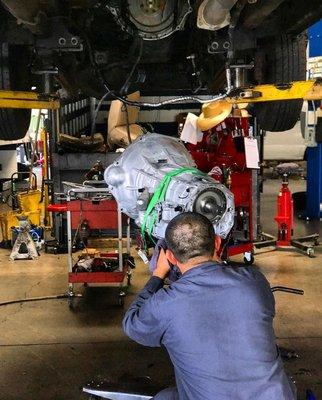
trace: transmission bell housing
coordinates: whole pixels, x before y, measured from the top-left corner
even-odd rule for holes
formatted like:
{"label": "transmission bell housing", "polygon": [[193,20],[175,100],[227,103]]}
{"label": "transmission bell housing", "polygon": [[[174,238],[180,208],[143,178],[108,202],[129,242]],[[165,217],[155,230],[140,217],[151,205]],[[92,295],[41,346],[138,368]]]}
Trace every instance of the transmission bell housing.
{"label": "transmission bell housing", "polygon": [[104,177],[122,212],[133,218],[139,227],[145,224],[151,228],[151,235],[159,239],[164,238],[167,225],[174,217],[183,212],[198,212],[207,217],[213,224],[215,233],[225,239],[234,225],[234,201],[233,194],[222,184],[200,171],[184,172],[172,177],[167,187],[162,200],[155,204],[152,214],[147,213],[148,206],[153,195],[166,175],[181,168],[195,168],[195,164],[189,153],[179,139],[154,133],[149,133],[139,138],[126,148],[119,158],[105,170]]}

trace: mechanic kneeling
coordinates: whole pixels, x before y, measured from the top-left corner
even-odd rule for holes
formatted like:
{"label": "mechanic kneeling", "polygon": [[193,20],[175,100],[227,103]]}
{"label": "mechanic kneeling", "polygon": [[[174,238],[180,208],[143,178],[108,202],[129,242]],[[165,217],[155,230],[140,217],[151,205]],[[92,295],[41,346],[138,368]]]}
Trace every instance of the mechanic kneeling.
{"label": "mechanic kneeling", "polygon": [[[273,327],[274,308],[274,299],[266,278],[253,267],[234,268],[221,264],[216,255],[219,248],[221,239],[215,235],[211,222],[205,217],[196,213],[182,213],[171,221],[167,228],[165,238],[168,250],[161,250],[156,268],[151,278],[127,311],[123,323],[125,333],[131,338],[142,345],[154,347],[165,346],[174,365],[177,387],[164,390],[156,395],[155,399],[206,400],[289,400],[296,398],[294,386],[287,377],[276,345]],[[170,269],[168,261],[180,269],[182,276],[168,287],[162,287]]]}

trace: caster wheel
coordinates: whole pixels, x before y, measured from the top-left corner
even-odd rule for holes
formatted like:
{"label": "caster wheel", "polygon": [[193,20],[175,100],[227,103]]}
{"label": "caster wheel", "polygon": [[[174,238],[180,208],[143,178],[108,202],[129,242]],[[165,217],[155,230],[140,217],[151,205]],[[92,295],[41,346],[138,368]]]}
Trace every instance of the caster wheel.
{"label": "caster wheel", "polygon": [[309,258],[313,258],[314,256],[314,249],[312,248],[308,248],[307,251],[306,251]]}
{"label": "caster wheel", "polygon": [[254,262],[254,255],[251,253],[244,253],[244,264],[247,265],[252,265]]}
{"label": "caster wheel", "polygon": [[125,306],[124,305],[124,301],[126,293],[124,291],[120,291],[119,293],[118,300],[118,305],[121,307]]}
{"label": "caster wheel", "polygon": [[75,305],[74,298],[70,297],[68,299],[68,306],[70,310],[74,310],[75,309]]}
{"label": "caster wheel", "polygon": [[74,294],[73,295],[69,295],[67,300],[68,306],[70,311],[75,311],[77,307],[77,299]]}
{"label": "caster wheel", "polygon": [[118,299],[118,306],[120,307],[124,307],[124,296],[119,296]]}

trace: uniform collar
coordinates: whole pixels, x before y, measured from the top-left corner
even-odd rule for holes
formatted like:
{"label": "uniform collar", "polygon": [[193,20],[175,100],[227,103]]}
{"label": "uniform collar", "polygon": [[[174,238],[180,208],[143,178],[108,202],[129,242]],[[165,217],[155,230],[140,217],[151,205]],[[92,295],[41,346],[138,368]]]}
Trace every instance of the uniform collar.
{"label": "uniform collar", "polygon": [[217,268],[223,265],[218,262],[212,261],[207,261],[200,264],[199,264],[182,274],[182,277],[190,276],[194,276],[204,272],[208,267]]}

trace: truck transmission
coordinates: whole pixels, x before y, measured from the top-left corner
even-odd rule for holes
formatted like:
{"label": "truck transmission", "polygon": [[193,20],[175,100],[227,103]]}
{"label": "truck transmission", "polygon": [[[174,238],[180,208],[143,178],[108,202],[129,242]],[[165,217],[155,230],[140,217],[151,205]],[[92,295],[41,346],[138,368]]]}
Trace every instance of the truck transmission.
{"label": "truck transmission", "polygon": [[154,133],[150,133],[142,136],[130,145],[115,162],[105,170],[104,177],[122,212],[134,219],[137,225],[141,227],[141,231],[159,239],[164,237],[167,224],[177,215],[182,212],[193,211],[203,214],[213,223],[216,234],[226,239],[234,223],[234,205],[233,194],[223,185],[195,168],[195,164],[185,147],[178,139]]}

